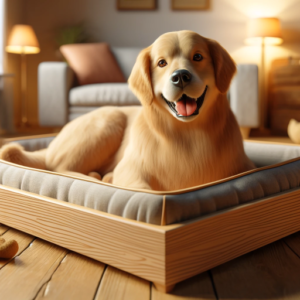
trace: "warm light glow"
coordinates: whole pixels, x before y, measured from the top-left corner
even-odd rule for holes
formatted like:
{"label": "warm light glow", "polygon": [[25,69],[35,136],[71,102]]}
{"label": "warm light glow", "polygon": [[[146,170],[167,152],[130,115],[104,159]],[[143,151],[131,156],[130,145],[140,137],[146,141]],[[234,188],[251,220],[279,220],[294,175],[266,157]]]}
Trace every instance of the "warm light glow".
{"label": "warm light glow", "polygon": [[11,53],[24,54],[32,54],[39,53],[40,51],[38,40],[32,27],[28,25],[15,25],[12,30],[8,40],[8,43],[6,47],[6,51]]}
{"label": "warm light glow", "polygon": [[280,22],[278,18],[253,18],[255,19],[251,19],[248,23],[247,29],[248,31],[247,38],[245,42],[248,44],[262,44],[262,42],[269,45],[277,45],[281,44],[283,40],[282,39],[281,33]]}
{"label": "warm light glow", "polygon": [[223,0],[231,6],[240,12],[244,15],[250,18],[267,17],[271,17],[280,15],[284,11],[298,2],[300,0],[259,0],[261,1],[253,0]]}
{"label": "warm light glow", "polygon": [[[264,40],[264,44],[267,45],[278,45],[282,44],[283,40],[282,38],[276,37],[265,37]],[[246,44],[249,45],[261,45],[263,41],[263,38],[261,37],[253,37],[251,38],[247,38],[245,41]]]}

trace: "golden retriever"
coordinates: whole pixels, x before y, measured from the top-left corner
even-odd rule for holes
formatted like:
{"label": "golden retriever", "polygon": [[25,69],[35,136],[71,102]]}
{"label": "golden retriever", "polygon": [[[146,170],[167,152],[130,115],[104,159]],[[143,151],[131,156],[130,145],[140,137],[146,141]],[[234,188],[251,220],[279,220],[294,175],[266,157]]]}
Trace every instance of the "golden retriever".
{"label": "golden retriever", "polygon": [[138,189],[148,189],[166,191],[188,188],[224,178],[254,168],[254,166],[244,153],[242,139],[238,125],[229,105],[226,94],[236,69],[234,62],[226,51],[216,42],[191,31],[180,31],[163,34],[150,46],[140,53],[134,66],[128,82],[131,89],[142,103],[142,107],[104,107],[82,116],[67,124],[46,149],[32,153],[24,151],[19,145],[7,145],[3,147],[0,155],[2,159],[31,167],[44,169],[84,177],[101,179],[105,174],[104,181],[110,181],[115,185]]}

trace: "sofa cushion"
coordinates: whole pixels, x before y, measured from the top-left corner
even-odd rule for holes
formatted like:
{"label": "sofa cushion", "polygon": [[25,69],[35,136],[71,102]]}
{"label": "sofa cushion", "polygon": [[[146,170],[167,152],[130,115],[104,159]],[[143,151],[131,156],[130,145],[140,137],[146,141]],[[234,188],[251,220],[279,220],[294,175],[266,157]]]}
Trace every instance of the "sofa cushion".
{"label": "sofa cushion", "polygon": [[127,83],[104,83],[100,84],[95,84],[83,86],[76,87],[70,90],[69,102],[71,106],[101,106],[108,105],[119,106],[140,105],[140,103],[136,96],[130,90]]}
{"label": "sofa cushion", "polygon": [[126,79],[128,79],[131,73],[133,67],[136,61],[138,54],[141,52],[143,48],[127,47],[112,47],[111,50],[119,65]]}
{"label": "sofa cushion", "polygon": [[68,120],[69,122],[80,116],[90,112],[96,109],[97,109],[101,108],[98,106],[71,106],[69,107],[69,111]]}
{"label": "sofa cushion", "polygon": [[93,43],[91,44],[78,44],[64,45],[60,47],[60,50],[74,71],[77,77],[79,84],[82,85],[97,83],[112,82],[125,82],[126,80],[114,56],[110,50],[109,44],[103,43]]}

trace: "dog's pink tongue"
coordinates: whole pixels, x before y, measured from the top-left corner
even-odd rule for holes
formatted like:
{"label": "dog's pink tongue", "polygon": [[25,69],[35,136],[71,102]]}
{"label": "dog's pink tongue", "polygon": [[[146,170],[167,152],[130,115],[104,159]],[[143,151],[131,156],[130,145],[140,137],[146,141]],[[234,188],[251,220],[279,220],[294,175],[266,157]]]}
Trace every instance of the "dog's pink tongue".
{"label": "dog's pink tongue", "polygon": [[197,107],[196,101],[193,99],[192,99],[185,97],[185,98],[181,100],[176,103],[176,109],[179,114],[184,116],[188,116],[192,115],[195,111]]}

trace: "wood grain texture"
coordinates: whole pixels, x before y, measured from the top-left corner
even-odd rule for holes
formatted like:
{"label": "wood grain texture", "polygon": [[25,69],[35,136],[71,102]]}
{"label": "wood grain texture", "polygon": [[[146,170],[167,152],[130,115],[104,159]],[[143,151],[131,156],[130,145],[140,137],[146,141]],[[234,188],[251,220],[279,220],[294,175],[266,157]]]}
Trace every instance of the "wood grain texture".
{"label": "wood grain texture", "polygon": [[164,226],[158,226],[130,220],[87,208],[11,188],[0,186],[0,222],[31,234],[128,272],[161,285],[170,286],[260,247],[300,230],[300,189],[281,193],[276,196],[256,201],[218,212],[204,217],[179,224]]}
{"label": "wood grain texture", "polygon": [[96,261],[72,252],[66,256],[52,276],[51,280],[44,284],[37,297],[35,300],[47,299],[48,300],[64,300],[68,299],[77,300],[93,300],[105,267],[105,265]]}
{"label": "wood grain texture", "polygon": [[109,266],[108,266],[104,273],[99,289],[96,295],[95,300],[119,299],[126,300],[150,300],[150,282]]}
{"label": "wood grain texture", "polygon": [[37,239],[19,256],[14,259],[1,270],[0,275],[0,294],[2,299],[7,299],[22,300],[33,299],[45,282],[47,282],[66,254],[67,250],[41,240]]}
{"label": "wood grain texture", "polygon": [[9,227],[2,224],[0,224],[0,235],[2,235],[7,231],[9,230]]}
{"label": "wood grain texture", "polygon": [[300,232],[298,232],[285,238],[284,241],[296,254],[300,259]]}
{"label": "wood grain texture", "polygon": [[270,112],[270,123],[271,129],[275,131],[273,132],[283,133],[287,134],[287,129],[290,119],[295,119],[300,122],[300,109],[293,109],[285,108],[283,109],[275,109]]}
{"label": "wood grain texture", "polygon": [[153,285],[154,285],[156,290],[163,293],[169,293],[174,289],[175,285],[176,284],[168,285],[164,285],[154,282],[153,281]]}
{"label": "wood grain texture", "polygon": [[[9,229],[2,237],[6,239],[6,240],[10,240],[13,239],[17,241],[19,246],[19,249],[15,257],[17,256],[25,250],[30,244],[34,239],[34,237],[25,233],[18,231],[14,229]],[[12,260],[13,259],[0,259],[0,270]]]}
{"label": "wood grain texture", "polygon": [[299,109],[300,105],[300,87],[299,85],[293,86],[289,85],[286,85],[282,86],[278,86],[274,88],[270,91],[272,103],[272,109],[277,109],[286,108],[293,109],[291,108]]}
{"label": "wood grain texture", "polygon": [[219,299],[299,299],[300,291],[300,259],[281,241],[272,244],[247,254],[212,270],[213,277],[216,289]]}
{"label": "wood grain texture", "polygon": [[164,231],[161,227],[140,222],[130,220],[76,205],[53,199],[6,187],[0,186],[0,221],[7,225],[29,233],[66,248],[137,275],[146,279],[164,284],[165,282],[165,248]]}
{"label": "wood grain texture", "polygon": [[281,193],[276,196],[256,201],[210,215],[197,222],[185,225],[180,228],[166,232],[166,286],[183,280],[251,251],[270,243],[295,232],[300,229],[300,189],[294,191]]}
{"label": "wood grain texture", "polygon": [[197,300],[212,299],[216,299],[211,281],[209,276],[207,272],[201,274],[179,283],[178,283],[173,290],[169,293],[164,293],[157,290],[153,284],[152,286],[152,295],[151,300]]}

